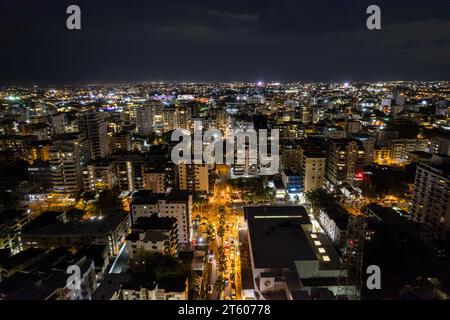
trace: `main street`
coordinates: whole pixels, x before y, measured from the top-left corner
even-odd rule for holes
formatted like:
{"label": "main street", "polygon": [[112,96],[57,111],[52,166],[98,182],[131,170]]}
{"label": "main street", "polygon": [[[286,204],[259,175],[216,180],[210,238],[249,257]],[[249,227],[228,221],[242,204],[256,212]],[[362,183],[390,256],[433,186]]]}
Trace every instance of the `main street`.
{"label": "main street", "polygon": [[[231,209],[231,188],[227,185],[228,169],[223,166],[217,170],[219,176],[214,185],[214,191],[207,207],[200,211],[195,211],[193,215],[195,217],[200,216],[200,227],[207,229],[207,223],[211,226],[215,235],[214,240],[209,243],[209,250],[213,251],[214,257],[210,259],[211,271],[209,277],[209,284],[214,285],[220,273],[218,258],[219,260],[218,247],[223,246],[226,257],[227,265],[226,271],[222,275],[226,282],[226,286],[220,297],[224,299],[241,299],[240,289],[241,290],[240,276],[239,247],[238,225],[241,221],[238,212]],[[222,206],[225,210],[225,232],[223,238],[217,237],[217,230],[219,227],[219,211]],[[207,296],[211,299],[216,298],[218,293],[214,287],[213,293]],[[199,232],[200,237],[202,232]]]}

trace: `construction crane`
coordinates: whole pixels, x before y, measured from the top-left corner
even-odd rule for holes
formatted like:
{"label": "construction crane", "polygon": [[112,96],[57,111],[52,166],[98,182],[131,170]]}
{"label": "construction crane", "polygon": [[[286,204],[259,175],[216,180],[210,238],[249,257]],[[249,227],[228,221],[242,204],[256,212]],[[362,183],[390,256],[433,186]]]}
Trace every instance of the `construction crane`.
{"label": "construction crane", "polygon": [[338,279],[336,299],[340,299],[359,300],[362,286],[362,273],[363,251],[365,236],[365,217],[362,213],[358,215],[350,215],[346,233],[346,240],[342,260],[341,271]]}

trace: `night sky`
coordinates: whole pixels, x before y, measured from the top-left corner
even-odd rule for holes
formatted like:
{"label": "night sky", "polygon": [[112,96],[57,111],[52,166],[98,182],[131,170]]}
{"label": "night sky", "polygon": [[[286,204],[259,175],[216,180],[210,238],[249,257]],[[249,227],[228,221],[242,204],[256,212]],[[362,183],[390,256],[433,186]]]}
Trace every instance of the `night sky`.
{"label": "night sky", "polygon": [[[450,0],[392,0],[388,1],[370,0],[314,0],[308,1],[270,0],[209,0],[203,1],[139,0],[0,0],[0,84],[66,84],[88,82],[118,82],[154,80],[180,81],[318,81],[401,80],[450,80]],[[66,29],[66,7],[71,4],[80,5],[82,13],[82,31],[70,31]],[[366,27],[366,7],[371,4],[380,5],[382,12],[382,30],[369,31]]]}

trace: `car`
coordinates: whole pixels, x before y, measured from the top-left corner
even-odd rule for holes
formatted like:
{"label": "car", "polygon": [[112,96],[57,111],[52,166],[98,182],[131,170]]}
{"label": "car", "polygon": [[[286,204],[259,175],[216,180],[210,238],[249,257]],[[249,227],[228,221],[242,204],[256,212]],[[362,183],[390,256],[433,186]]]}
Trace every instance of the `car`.
{"label": "car", "polygon": [[213,293],[213,289],[214,289],[213,285],[209,285],[208,288],[208,294],[212,294]]}

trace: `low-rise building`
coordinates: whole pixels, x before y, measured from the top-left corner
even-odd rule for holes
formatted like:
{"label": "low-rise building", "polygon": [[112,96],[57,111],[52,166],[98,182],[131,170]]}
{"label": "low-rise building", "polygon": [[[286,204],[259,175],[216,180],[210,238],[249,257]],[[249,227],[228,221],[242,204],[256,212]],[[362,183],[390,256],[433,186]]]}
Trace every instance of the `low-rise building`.
{"label": "low-rise building", "polygon": [[156,254],[161,254],[174,256],[178,256],[178,229],[177,220],[174,218],[160,218],[155,215],[151,217],[145,217],[138,218],[136,222],[131,228],[131,232],[126,239],[128,255],[129,253],[130,264],[132,268],[136,266],[139,271],[143,267],[144,267],[146,259],[150,256]]}
{"label": "low-rise building", "polygon": [[129,232],[130,226],[130,215],[123,213],[116,213],[113,215],[107,216],[102,219],[72,221],[64,222],[59,220],[44,224],[38,223],[30,223],[29,227],[22,231],[21,241],[23,248],[38,248],[51,249],[60,246],[72,247],[73,246],[78,247],[92,244],[108,246],[108,252],[112,255],[117,254],[126,237]]}
{"label": "low-rise building", "polygon": [[346,210],[341,207],[331,207],[329,208],[323,208],[319,210],[319,222],[321,226],[327,234],[333,243],[340,248],[345,244],[345,238],[348,225],[349,218],[349,214]]}

